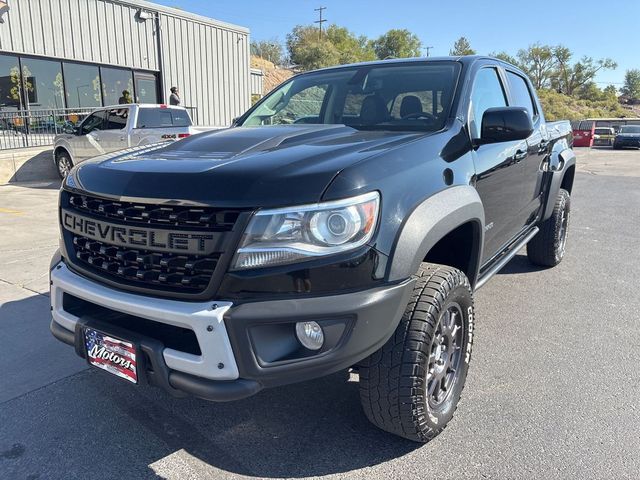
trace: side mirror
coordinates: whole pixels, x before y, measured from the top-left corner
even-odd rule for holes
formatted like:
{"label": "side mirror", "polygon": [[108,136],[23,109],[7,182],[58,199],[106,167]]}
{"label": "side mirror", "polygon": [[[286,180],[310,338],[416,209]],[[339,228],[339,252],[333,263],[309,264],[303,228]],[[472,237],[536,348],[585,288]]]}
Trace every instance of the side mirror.
{"label": "side mirror", "polygon": [[65,124],[63,127],[63,132],[67,134],[71,134],[76,135],[78,132],[78,127],[73,125],[74,124]]}
{"label": "side mirror", "polygon": [[532,121],[526,109],[522,107],[500,107],[487,109],[484,113],[482,119],[480,144],[503,142],[521,140],[528,138],[533,133],[533,126]]}

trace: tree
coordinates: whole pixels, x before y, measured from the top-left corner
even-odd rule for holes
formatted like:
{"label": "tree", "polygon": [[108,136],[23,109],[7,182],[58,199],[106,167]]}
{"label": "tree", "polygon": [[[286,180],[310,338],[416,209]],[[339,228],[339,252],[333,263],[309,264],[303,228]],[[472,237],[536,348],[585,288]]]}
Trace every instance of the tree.
{"label": "tree", "polygon": [[291,62],[298,67],[304,70],[314,69],[339,64],[339,54],[335,48],[328,39],[326,35],[319,37],[317,28],[313,26],[306,26],[298,25],[288,34],[286,42]]}
{"label": "tree", "polygon": [[553,47],[536,43],[525,49],[520,49],[517,53],[517,66],[521,68],[529,77],[536,89],[547,87],[554,73],[556,64]]}
{"label": "tree", "polygon": [[609,85],[603,89],[603,92],[606,96],[617,99],[618,93],[618,92],[617,88],[613,85]]}
{"label": "tree", "polygon": [[463,36],[456,40],[453,47],[450,51],[450,55],[453,56],[476,55],[476,50],[472,49],[470,43],[467,38]]}
{"label": "tree", "polygon": [[335,25],[330,25],[326,31],[326,37],[338,53],[339,57],[339,63],[343,64],[375,60],[376,56],[372,46],[365,36],[357,37],[346,28]]}
{"label": "tree", "polygon": [[518,60],[514,57],[503,51],[501,52],[492,52],[488,55],[495,58],[496,58],[511,64],[514,65],[518,66]]}
{"label": "tree", "polygon": [[611,59],[607,58],[595,60],[587,56],[583,56],[581,60],[571,65],[572,52],[567,48],[562,46],[554,47],[554,56],[557,62],[556,71],[552,78],[553,87],[559,92],[563,93],[570,96],[574,95],[591,82],[593,81],[599,71],[605,69],[615,69],[618,64]]}
{"label": "tree", "polygon": [[346,28],[335,25],[330,25],[321,37],[316,26],[296,26],[287,37],[287,46],[290,56],[291,62],[304,70],[312,69],[341,64],[371,60],[375,60],[375,53],[367,38],[363,36],[357,37]]}
{"label": "tree", "polygon": [[640,69],[631,69],[626,71],[625,75],[624,84],[621,90],[622,94],[634,100],[640,100]]}
{"label": "tree", "polygon": [[260,57],[273,63],[276,65],[282,65],[284,61],[283,49],[280,43],[277,39],[270,39],[272,40],[252,41],[250,46],[251,54]]}
{"label": "tree", "polygon": [[417,36],[406,29],[392,29],[373,41],[371,45],[379,59],[394,58],[400,58],[417,57],[421,55],[421,41]]}

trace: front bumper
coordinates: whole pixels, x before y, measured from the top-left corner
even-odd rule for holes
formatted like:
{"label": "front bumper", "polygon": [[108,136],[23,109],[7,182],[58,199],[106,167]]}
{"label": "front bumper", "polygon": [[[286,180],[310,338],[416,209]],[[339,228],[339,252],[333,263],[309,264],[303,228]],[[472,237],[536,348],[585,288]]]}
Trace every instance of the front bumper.
{"label": "front bumper", "polygon": [[[263,388],[298,382],[326,375],[354,365],[380,348],[394,332],[412,291],[413,280],[362,291],[322,297],[276,300],[236,305],[226,301],[190,302],[150,297],[116,290],[78,275],[61,262],[51,269],[52,334],[60,340],[74,346],[80,357],[85,355],[81,339],[83,327],[90,326],[136,342],[144,355],[144,364],[138,375],[151,385],[158,386],[175,395],[189,394],[206,400],[221,401],[235,400],[253,395]],[[314,320],[322,325],[326,338],[325,345],[319,352],[311,352],[300,346],[295,338],[295,323],[302,320]],[[186,330],[197,340],[198,352],[188,352],[166,345],[168,337],[156,338],[153,325]],[[144,331],[127,326],[129,318],[133,326],[137,321],[146,322]],[[69,308],[70,299],[87,306],[86,310]],[[119,318],[117,324],[111,323],[114,315]]]}
{"label": "front bumper", "polygon": [[619,137],[614,140],[614,145],[618,147],[633,147],[640,148],[640,137]]}

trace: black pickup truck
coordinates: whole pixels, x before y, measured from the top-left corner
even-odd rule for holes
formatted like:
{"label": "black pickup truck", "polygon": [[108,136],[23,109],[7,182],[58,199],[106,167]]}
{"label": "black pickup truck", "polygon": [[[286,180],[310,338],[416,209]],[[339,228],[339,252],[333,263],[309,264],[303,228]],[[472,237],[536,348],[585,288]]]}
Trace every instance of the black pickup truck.
{"label": "black pickup truck", "polygon": [[380,428],[415,441],[429,441],[448,424],[457,406],[469,367],[475,323],[473,294],[526,244],[529,259],[537,265],[554,266],[564,258],[575,165],[569,122],[547,123],[531,82],[514,66],[486,57],[447,57],[376,62],[336,67],[297,75],[274,90],[226,129],[167,144],[131,149],[85,162],[72,169],[60,192],[61,247],[51,264],[52,333],[97,367],[130,382],[160,386],[172,394],[223,402],[253,395],[265,388],[309,380],[351,367],[359,375],[361,402],[368,418]]}

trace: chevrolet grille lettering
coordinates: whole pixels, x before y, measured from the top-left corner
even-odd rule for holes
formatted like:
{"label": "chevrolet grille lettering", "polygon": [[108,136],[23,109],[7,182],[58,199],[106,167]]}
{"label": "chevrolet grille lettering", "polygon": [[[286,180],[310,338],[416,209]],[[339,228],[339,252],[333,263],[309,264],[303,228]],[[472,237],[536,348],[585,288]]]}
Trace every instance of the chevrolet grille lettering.
{"label": "chevrolet grille lettering", "polygon": [[218,246],[214,234],[210,232],[199,232],[177,231],[125,226],[85,217],[63,208],[61,212],[63,228],[69,231],[87,238],[118,246],[123,246],[133,248],[141,248],[160,251],[202,255],[214,252]]}

